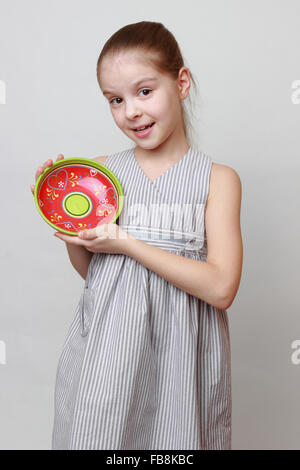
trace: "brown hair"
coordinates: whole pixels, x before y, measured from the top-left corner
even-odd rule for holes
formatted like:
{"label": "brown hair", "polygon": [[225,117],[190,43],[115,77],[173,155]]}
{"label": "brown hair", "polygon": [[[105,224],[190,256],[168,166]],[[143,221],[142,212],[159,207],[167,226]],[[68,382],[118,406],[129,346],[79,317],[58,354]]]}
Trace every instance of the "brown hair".
{"label": "brown hair", "polygon": [[[165,73],[175,80],[177,79],[180,68],[185,66],[183,57],[178,44],[172,33],[160,22],[142,21],[141,22],[130,24],[123,27],[114,33],[106,42],[99,56],[96,69],[99,82],[101,62],[106,55],[114,55],[124,51],[135,49],[139,49],[148,53],[150,63],[161,73]],[[193,127],[189,115],[186,109],[184,101],[182,101],[182,113],[184,130],[186,137],[190,144],[194,143],[192,135],[189,134]],[[189,69],[191,81],[197,94],[197,87],[193,76]],[[187,97],[191,106],[190,92]]]}

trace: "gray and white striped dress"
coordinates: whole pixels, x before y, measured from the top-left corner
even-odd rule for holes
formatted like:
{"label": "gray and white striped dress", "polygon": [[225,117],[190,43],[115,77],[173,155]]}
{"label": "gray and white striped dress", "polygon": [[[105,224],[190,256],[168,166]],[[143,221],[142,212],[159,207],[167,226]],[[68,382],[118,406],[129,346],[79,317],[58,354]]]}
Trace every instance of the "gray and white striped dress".
{"label": "gray and white striped dress", "polygon": [[[231,449],[231,362],[229,329],[227,313],[178,288],[128,255],[95,253],[91,260],[81,296],[61,352],[56,375],[54,420],[51,449],[154,450]],[[187,153],[173,166],[152,182],[137,163],[133,148],[110,155],[104,164],[119,178],[124,194],[124,205],[117,224],[137,238],[178,255],[206,262],[207,245],[204,218],[212,159],[195,147],[189,147]]]}

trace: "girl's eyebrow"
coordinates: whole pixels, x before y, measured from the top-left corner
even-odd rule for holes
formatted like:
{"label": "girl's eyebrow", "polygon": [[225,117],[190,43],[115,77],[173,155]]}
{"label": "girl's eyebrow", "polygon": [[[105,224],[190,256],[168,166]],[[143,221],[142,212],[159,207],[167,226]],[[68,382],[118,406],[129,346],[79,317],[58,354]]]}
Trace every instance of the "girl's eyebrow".
{"label": "girl's eyebrow", "polygon": [[[135,87],[141,83],[145,81],[157,81],[157,78],[153,77],[144,77],[133,84],[133,87]],[[113,91],[109,90],[105,90],[102,92],[104,96],[106,94],[109,93],[113,93]]]}

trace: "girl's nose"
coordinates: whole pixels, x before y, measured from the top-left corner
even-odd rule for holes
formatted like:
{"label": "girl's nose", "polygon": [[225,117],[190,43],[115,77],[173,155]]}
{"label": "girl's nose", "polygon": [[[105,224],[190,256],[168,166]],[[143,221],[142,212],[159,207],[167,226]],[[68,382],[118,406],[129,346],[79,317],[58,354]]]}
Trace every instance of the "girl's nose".
{"label": "girl's nose", "polygon": [[135,104],[134,103],[126,106],[125,114],[127,119],[133,119],[136,117],[141,115],[141,112]]}

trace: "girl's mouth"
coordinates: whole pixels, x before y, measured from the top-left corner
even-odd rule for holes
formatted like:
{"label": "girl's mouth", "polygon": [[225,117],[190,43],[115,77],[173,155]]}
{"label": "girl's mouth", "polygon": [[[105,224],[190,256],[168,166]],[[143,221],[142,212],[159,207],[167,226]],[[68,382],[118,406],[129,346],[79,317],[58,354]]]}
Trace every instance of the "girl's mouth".
{"label": "girl's mouth", "polygon": [[155,123],[154,121],[151,125],[147,126],[141,130],[139,130],[133,129],[134,132],[136,136],[140,137],[144,137],[148,136],[151,132],[153,127]]}

